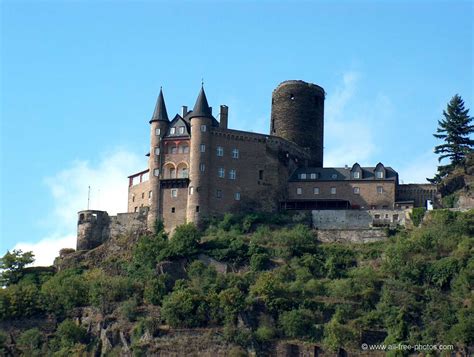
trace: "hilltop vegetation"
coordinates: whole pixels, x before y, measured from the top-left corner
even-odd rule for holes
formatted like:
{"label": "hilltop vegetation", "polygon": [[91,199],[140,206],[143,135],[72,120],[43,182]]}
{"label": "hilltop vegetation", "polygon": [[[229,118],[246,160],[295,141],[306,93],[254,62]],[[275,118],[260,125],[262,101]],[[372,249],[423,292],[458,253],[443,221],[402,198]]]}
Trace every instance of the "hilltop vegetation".
{"label": "hilltop vegetation", "polygon": [[[387,241],[368,244],[318,244],[305,215],[276,215],[254,214],[239,216],[227,214],[221,219],[209,222],[207,229],[201,232],[191,225],[178,226],[171,239],[161,228],[156,235],[143,236],[133,245],[119,245],[128,239],[122,236],[115,244],[122,247],[100,261],[72,260],[58,272],[35,268],[17,269],[12,280],[5,275],[7,287],[0,291],[0,317],[4,331],[0,336],[0,347],[5,355],[31,355],[77,356],[100,350],[111,355],[119,355],[124,342],[119,339],[107,347],[103,337],[94,332],[87,320],[93,313],[105,325],[119,328],[133,355],[143,355],[157,350],[171,329],[188,329],[207,328],[218,330],[221,343],[235,355],[244,355],[248,349],[254,349],[260,355],[266,355],[276,341],[288,339],[318,343],[326,350],[344,349],[359,351],[361,343],[452,344],[461,350],[474,344],[474,312],[472,304],[474,269],[474,210],[464,213],[439,210],[430,213],[418,228],[411,231],[400,231]],[[24,327],[13,329],[15,322],[37,319],[52,321],[48,328],[40,324],[15,324]]]}

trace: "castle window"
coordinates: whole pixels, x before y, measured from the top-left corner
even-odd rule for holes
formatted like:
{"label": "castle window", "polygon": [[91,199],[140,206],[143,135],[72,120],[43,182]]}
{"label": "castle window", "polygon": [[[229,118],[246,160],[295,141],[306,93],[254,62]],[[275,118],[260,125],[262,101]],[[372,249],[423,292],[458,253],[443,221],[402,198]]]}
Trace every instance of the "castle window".
{"label": "castle window", "polygon": [[177,129],[179,130],[179,134],[184,134],[185,130],[185,127],[183,126],[181,126]]}
{"label": "castle window", "polygon": [[398,214],[394,214],[393,216],[393,220],[394,222],[399,220],[399,215]]}
{"label": "castle window", "polygon": [[216,198],[222,198],[222,190],[218,189],[216,191]]}
{"label": "castle window", "polygon": [[205,149],[205,144],[201,144],[200,147],[200,152],[205,152],[205,151],[206,147]]}
{"label": "castle window", "polygon": [[177,148],[176,146],[172,146],[171,148],[170,146],[170,151],[168,151],[172,154],[176,154],[177,152]]}
{"label": "castle window", "polygon": [[161,134],[161,129],[160,128],[156,128],[155,131],[155,135],[158,136]]}
{"label": "castle window", "polygon": [[290,94],[290,100],[294,100],[295,98],[296,97],[292,94]]}
{"label": "castle window", "polygon": [[148,196],[149,199],[153,198],[152,197],[152,191],[149,191]]}
{"label": "castle window", "polygon": [[235,148],[232,151],[232,158],[237,159],[239,158],[239,150]]}
{"label": "castle window", "polygon": [[170,129],[170,134],[173,135],[176,133],[176,129],[177,128],[173,127],[171,128]]}
{"label": "castle window", "polygon": [[330,191],[332,195],[335,195],[337,192],[336,187],[331,187]]}
{"label": "castle window", "polygon": [[360,179],[360,173],[359,171],[355,171],[354,173],[353,171],[353,178],[356,179]]}
{"label": "castle window", "polygon": [[170,167],[169,172],[170,177],[169,175],[170,180],[172,178],[176,178],[176,173],[175,175],[176,171],[175,168],[171,168]]}
{"label": "castle window", "polygon": [[235,169],[231,169],[229,172],[229,179],[235,180],[236,178],[236,171]]}
{"label": "castle window", "polygon": [[171,213],[175,213],[175,207],[172,207],[171,209]]}
{"label": "castle window", "polygon": [[206,125],[202,125],[200,126],[201,132],[206,132],[207,128]]}
{"label": "castle window", "polygon": [[189,146],[185,145],[186,146],[182,146],[182,152],[185,153],[189,153]]}
{"label": "castle window", "polygon": [[224,178],[225,176],[225,169],[223,168],[219,168],[218,171],[218,175],[220,178]]}
{"label": "castle window", "polygon": [[134,212],[138,212],[138,207],[134,207]]}
{"label": "castle window", "polygon": [[159,169],[154,169],[154,176],[158,177],[159,175],[159,171],[160,173]]}
{"label": "castle window", "polygon": [[141,196],[142,199],[144,199],[145,195],[144,191]]}
{"label": "castle window", "polygon": [[203,172],[205,171],[205,164],[201,163],[200,166],[200,171]]}
{"label": "castle window", "polygon": [[238,201],[241,199],[240,192],[236,192],[234,195],[234,199]]}
{"label": "castle window", "polygon": [[200,210],[200,207],[198,206],[196,206],[195,210],[198,214]]}
{"label": "castle window", "polygon": [[377,186],[377,193],[379,194],[383,194],[384,192],[383,186]]}
{"label": "castle window", "polygon": [[171,189],[171,197],[176,198],[178,194],[178,190],[176,189]]}
{"label": "castle window", "polygon": [[302,188],[300,187],[299,186],[296,190],[296,194],[298,195],[302,195]]}
{"label": "castle window", "polygon": [[224,151],[223,147],[219,146],[217,148],[217,156],[223,157],[222,156],[224,155]]}
{"label": "castle window", "polygon": [[132,198],[132,202],[135,202],[135,196],[133,193]]}
{"label": "castle window", "polygon": [[337,179],[337,174],[335,173],[331,175],[332,180],[333,179]]}
{"label": "castle window", "polygon": [[380,214],[375,214],[374,217],[376,219],[380,219]]}
{"label": "castle window", "polygon": [[263,170],[259,170],[259,180],[263,180],[263,176],[264,172]]}
{"label": "castle window", "polygon": [[359,193],[360,195],[360,188],[358,187],[354,187],[353,189],[353,193],[358,195]]}
{"label": "castle window", "polygon": [[300,173],[300,179],[304,179],[303,180],[307,178],[307,174],[306,173],[302,173],[301,175]]}
{"label": "castle window", "polygon": [[156,156],[160,155],[160,148],[156,147],[158,148],[155,148],[155,155],[158,155]]}
{"label": "castle window", "polygon": [[192,195],[194,191],[194,187],[192,186],[190,186],[189,189],[189,195]]}
{"label": "castle window", "polygon": [[377,179],[381,179],[384,178],[384,172],[382,171],[376,171],[376,177]]}
{"label": "castle window", "polygon": [[313,192],[315,195],[319,195],[320,191],[320,188],[319,187],[315,187],[313,188]]}
{"label": "castle window", "polygon": [[311,173],[310,176],[311,179],[316,179],[317,178],[317,174],[315,173]]}
{"label": "castle window", "polygon": [[181,170],[179,174],[180,174],[180,178],[188,178],[188,168],[186,167],[182,168],[181,169]]}

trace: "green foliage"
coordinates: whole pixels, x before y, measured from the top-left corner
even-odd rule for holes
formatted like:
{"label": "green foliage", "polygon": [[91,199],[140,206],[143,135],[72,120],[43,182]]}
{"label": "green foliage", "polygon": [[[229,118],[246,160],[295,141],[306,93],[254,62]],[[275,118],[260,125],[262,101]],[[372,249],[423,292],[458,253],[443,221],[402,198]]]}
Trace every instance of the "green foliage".
{"label": "green foliage", "polygon": [[56,331],[55,336],[52,340],[50,344],[51,350],[55,352],[54,356],[59,356],[82,355],[77,353],[81,352],[79,351],[85,352],[85,343],[87,343],[87,334],[86,330],[82,327],[78,325],[73,321],[69,319],[66,319],[59,325]]}
{"label": "green foliage", "polygon": [[109,276],[103,271],[99,269],[96,269],[89,271],[85,274],[85,278],[88,283],[89,289],[89,302],[94,306],[100,309],[104,313],[109,313],[114,309],[116,305],[115,303],[125,300],[132,296],[137,289],[130,278],[119,276]]}
{"label": "green foliage", "polygon": [[120,314],[125,320],[132,321],[136,321],[136,320],[138,316],[138,303],[136,299],[132,298],[127,300],[120,304],[119,310]]}
{"label": "green foliage", "polygon": [[299,224],[292,228],[284,228],[274,233],[273,238],[274,242],[277,246],[275,251],[276,255],[288,259],[294,256],[300,256],[304,253],[309,252],[314,252],[316,249],[316,240],[312,231],[305,225]]}
{"label": "green foliage", "polygon": [[88,296],[89,289],[88,285],[80,271],[73,269],[69,269],[60,272],[43,284],[41,288],[41,292],[44,297],[44,305],[47,311],[54,313],[60,316],[64,315],[71,311],[75,307],[85,306],[89,303]]}
{"label": "green foliage", "polygon": [[42,313],[44,309],[43,301],[37,286],[33,284],[14,284],[16,285],[11,285],[4,289],[0,289],[0,320],[4,320],[12,318],[30,317]]}
{"label": "green foliage", "polygon": [[302,338],[317,339],[314,323],[321,322],[322,318],[321,314],[318,314],[310,310],[306,309],[295,309],[297,310],[286,311],[282,313],[279,317],[279,325],[281,328],[283,333],[286,337],[293,338]]}
{"label": "green foliage", "polygon": [[464,109],[464,101],[457,93],[450,101],[443,113],[444,119],[438,120],[438,126],[435,137],[444,141],[444,143],[435,147],[434,152],[439,155],[439,161],[446,159],[450,160],[449,164],[439,166],[437,175],[429,181],[434,183],[438,183],[446,176],[453,171],[456,166],[462,166],[465,164],[466,156],[473,151],[474,143],[470,136],[474,131],[474,126],[470,124],[474,118],[469,116],[469,109]]}
{"label": "green foliage", "polygon": [[197,253],[198,251],[198,245],[200,241],[201,235],[200,231],[192,223],[177,226],[169,243],[168,250],[169,257],[188,257]]}
{"label": "green foliage", "polygon": [[206,297],[191,289],[187,288],[188,289],[177,290],[173,292],[164,299],[161,312],[163,317],[168,324],[173,327],[190,328],[204,326],[208,319],[208,305],[206,299]]}
{"label": "green foliage", "polygon": [[0,260],[0,286],[6,286],[17,283],[22,277],[25,266],[34,262],[34,255],[31,251],[23,253],[21,250],[13,250],[12,252],[8,251]]}
{"label": "green foliage", "polygon": [[347,348],[355,348],[358,344],[357,331],[349,325],[343,324],[336,320],[338,319],[333,319],[325,325],[324,333],[324,337],[323,344],[331,350],[336,351],[342,347]]}
{"label": "green foliage", "polygon": [[426,211],[424,207],[417,207],[413,208],[411,213],[410,216],[413,223],[415,227],[419,226],[422,221]]}
{"label": "green foliage", "polygon": [[270,265],[270,258],[268,254],[266,253],[256,253],[251,256],[250,261],[250,269],[253,271],[262,271],[267,269]]}
{"label": "green foliage", "polygon": [[25,331],[20,335],[17,342],[17,346],[23,356],[43,356],[45,351],[42,348],[45,342],[45,337],[38,328],[34,328]]}

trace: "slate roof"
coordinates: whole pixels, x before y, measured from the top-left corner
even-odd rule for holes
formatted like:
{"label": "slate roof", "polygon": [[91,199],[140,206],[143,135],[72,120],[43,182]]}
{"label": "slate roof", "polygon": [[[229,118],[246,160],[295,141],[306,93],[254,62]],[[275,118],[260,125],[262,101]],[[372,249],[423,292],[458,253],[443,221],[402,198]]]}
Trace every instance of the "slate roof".
{"label": "slate roof", "polygon": [[[351,167],[345,168],[346,167],[338,168],[315,168],[310,167],[306,168],[297,168],[290,177],[289,181],[299,181],[303,182],[308,181],[341,181],[346,180],[357,181],[380,180],[389,181],[398,180],[398,173],[390,167],[385,167],[385,173],[384,178],[380,179],[375,177],[375,171],[376,167],[361,167],[362,171],[362,178],[356,179],[351,176]],[[306,173],[306,179],[301,178],[301,173]],[[315,179],[311,179],[311,174],[317,174]]]}
{"label": "slate roof", "polygon": [[190,118],[191,119],[195,117],[212,117],[212,115],[210,107],[209,107],[205,92],[203,87],[202,86],[195,104],[191,115]]}
{"label": "slate roof", "polygon": [[169,121],[169,120],[164,99],[162,90],[160,87],[160,92],[158,97],[157,100],[154,112],[150,121],[150,123],[156,121]]}

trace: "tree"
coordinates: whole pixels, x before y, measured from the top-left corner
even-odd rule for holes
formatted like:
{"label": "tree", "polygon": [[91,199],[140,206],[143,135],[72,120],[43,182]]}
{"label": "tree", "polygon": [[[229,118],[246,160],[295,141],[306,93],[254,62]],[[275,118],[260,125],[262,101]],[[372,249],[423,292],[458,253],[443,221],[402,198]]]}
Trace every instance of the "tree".
{"label": "tree", "polygon": [[438,121],[438,128],[434,136],[439,139],[443,139],[444,143],[435,147],[434,152],[440,155],[438,160],[449,159],[450,163],[446,165],[442,165],[438,167],[438,172],[433,179],[428,180],[433,183],[438,183],[457,166],[463,166],[467,155],[473,151],[474,141],[470,139],[470,134],[474,132],[474,125],[471,125],[473,118],[468,115],[469,109],[465,109],[464,102],[460,96],[456,94],[447,105],[446,110],[443,110],[444,119]]}
{"label": "tree", "polygon": [[23,275],[23,271],[25,266],[34,262],[34,255],[31,251],[23,253],[21,250],[13,250],[12,252],[8,251],[0,260],[0,285],[2,286],[6,285],[6,286],[17,283],[21,279]]}

